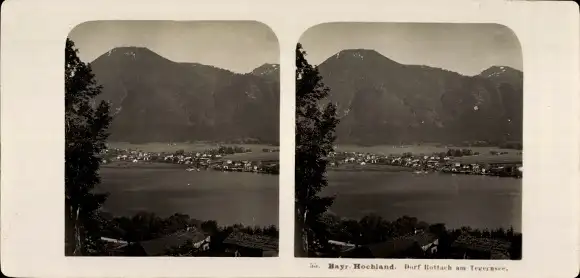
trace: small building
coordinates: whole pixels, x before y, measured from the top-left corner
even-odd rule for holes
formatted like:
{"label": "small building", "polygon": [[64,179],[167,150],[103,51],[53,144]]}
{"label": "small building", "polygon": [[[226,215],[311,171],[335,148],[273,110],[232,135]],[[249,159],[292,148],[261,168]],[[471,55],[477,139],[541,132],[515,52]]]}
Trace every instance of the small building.
{"label": "small building", "polygon": [[195,228],[189,228],[186,230],[177,232],[161,238],[138,242],[136,245],[131,248],[132,255],[141,256],[165,256],[167,251],[173,248],[181,247],[190,242],[192,243],[192,250],[197,249],[201,251],[205,251],[209,249],[210,237]]}
{"label": "small building", "polygon": [[391,239],[385,242],[367,245],[352,249],[342,253],[340,257],[347,258],[422,258],[436,252],[438,244],[439,244],[437,236],[431,233],[421,231],[412,234]]}
{"label": "small building", "polygon": [[451,245],[452,257],[455,259],[489,259],[510,260],[510,255],[511,243],[507,241],[487,238],[479,238],[464,234],[456,239]]}
{"label": "small building", "polygon": [[347,242],[345,242],[334,240],[328,240],[328,244],[330,245],[332,251],[328,253],[324,254],[319,252],[319,256],[324,257],[337,257],[335,256],[341,257],[342,254],[347,254],[351,251],[359,247],[358,245]]}
{"label": "small building", "polygon": [[278,239],[271,237],[259,235],[253,235],[237,231],[234,231],[222,242],[225,247],[225,252],[230,255],[236,257],[278,257]]}
{"label": "small building", "polygon": [[128,245],[128,242],[123,240],[109,238],[105,237],[101,237],[101,241],[104,243],[105,247],[105,251],[108,256],[123,256],[125,253],[125,249]]}

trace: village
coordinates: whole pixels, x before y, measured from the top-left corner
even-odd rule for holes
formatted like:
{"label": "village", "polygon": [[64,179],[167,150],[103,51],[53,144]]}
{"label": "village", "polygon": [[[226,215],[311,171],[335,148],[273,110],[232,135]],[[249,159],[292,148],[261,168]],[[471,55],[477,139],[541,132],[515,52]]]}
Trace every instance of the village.
{"label": "village", "polygon": [[[185,171],[193,171],[210,170],[236,172],[248,172],[266,174],[279,174],[279,159],[251,159],[252,149],[234,146],[226,147],[222,146],[220,147],[199,152],[188,152],[181,150],[173,152],[149,152],[137,150],[112,148],[113,149],[106,149],[102,156],[102,164],[109,164],[117,162],[140,163],[165,163],[183,165],[186,167]],[[263,149],[262,152],[278,152],[278,149]]]}
{"label": "village", "polygon": [[519,158],[511,159],[506,159],[507,152],[492,151],[488,154],[484,155],[467,149],[458,150],[450,149],[447,152],[435,153],[428,155],[421,154],[417,155],[410,153],[404,153],[397,155],[382,155],[369,153],[353,152],[334,152],[330,153],[330,167],[338,167],[342,165],[357,165],[361,169],[368,165],[385,165],[405,167],[414,170],[416,174],[423,174],[431,172],[437,172],[455,174],[486,175],[492,176],[521,178],[523,171],[521,156],[521,152],[518,154]]}

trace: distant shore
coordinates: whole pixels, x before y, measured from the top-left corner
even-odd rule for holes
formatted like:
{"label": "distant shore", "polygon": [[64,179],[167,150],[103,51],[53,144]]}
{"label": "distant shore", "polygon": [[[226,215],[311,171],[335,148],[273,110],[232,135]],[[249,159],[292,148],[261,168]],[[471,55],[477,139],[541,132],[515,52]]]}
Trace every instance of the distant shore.
{"label": "distant shore", "polygon": [[373,153],[383,155],[393,155],[402,154],[408,152],[415,154],[430,154],[440,152],[445,152],[449,149],[470,149],[477,152],[483,153],[487,153],[492,150],[503,152],[513,153],[515,154],[523,150],[509,149],[503,148],[499,146],[484,146],[452,145],[446,146],[442,144],[432,144],[410,145],[379,145],[365,146],[350,144],[336,144],[336,151],[343,152]]}
{"label": "distant shore", "polygon": [[139,143],[140,144],[124,142],[107,142],[108,148],[127,149],[136,149],[148,152],[174,152],[179,150],[183,150],[186,152],[202,152],[206,150],[216,148],[220,146],[237,146],[247,148],[252,150],[252,152],[261,152],[265,148],[271,149],[274,148],[278,148],[278,146],[271,144],[247,144],[249,143],[241,144],[230,143],[210,142],[161,142]]}

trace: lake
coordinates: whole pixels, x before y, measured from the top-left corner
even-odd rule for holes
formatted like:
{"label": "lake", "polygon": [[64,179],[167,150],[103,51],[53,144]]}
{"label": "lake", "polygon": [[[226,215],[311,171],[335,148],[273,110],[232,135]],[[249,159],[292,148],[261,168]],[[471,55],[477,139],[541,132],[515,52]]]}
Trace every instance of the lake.
{"label": "lake", "polygon": [[279,196],[278,176],[248,173],[208,171],[192,172],[186,171],[182,168],[161,167],[157,169],[153,168],[113,168],[101,167],[101,174],[102,182],[97,191],[106,191],[111,194],[103,206],[103,210],[117,216],[130,216],[139,211],[148,211],[164,217],[177,213],[182,213],[199,220],[216,220],[219,225],[230,225],[238,223],[261,226],[278,225],[279,212],[278,208]]}
{"label": "lake", "polygon": [[[340,216],[358,219],[369,213],[376,213],[389,220],[393,220],[404,215],[412,216],[429,223],[442,222],[450,228],[469,226],[476,228],[492,228],[513,226],[516,231],[521,231],[522,180],[518,179],[468,175],[455,175],[434,173],[417,175],[411,172],[344,171],[329,171],[329,185],[322,194],[336,194],[337,198],[330,210]],[[188,172],[181,168],[113,168],[101,167],[102,184],[98,188],[111,193],[103,209],[116,215],[132,215],[141,210],[153,212],[161,216],[168,216],[177,212],[187,214],[191,217],[202,220],[216,220],[221,225],[229,225],[239,223],[246,225],[278,225],[279,213],[279,176],[247,173],[207,171],[195,172]]]}
{"label": "lake", "polygon": [[358,219],[369,213],[375,213],[390,221],[394,220],[404,215],[412,216],[429,223],[445,223],[448,228],[458,228],[462,226],[469,226],[473,228],[497,228],[502,227],[506,229],[512,226],[517,231],[521,231],[522,211],[522,180],[518,179],[471,175],[455,175],[439,173],[419,174],[408,172],[364,172],[330,171],[328,174],[329,186],[323,190],[323,195],[336,195],[337,197],[330,211],[342,217]]}

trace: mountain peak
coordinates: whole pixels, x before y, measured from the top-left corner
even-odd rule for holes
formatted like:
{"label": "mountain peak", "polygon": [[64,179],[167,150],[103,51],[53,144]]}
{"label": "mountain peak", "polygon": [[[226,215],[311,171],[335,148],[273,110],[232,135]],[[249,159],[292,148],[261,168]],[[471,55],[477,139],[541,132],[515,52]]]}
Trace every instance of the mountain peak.
{"label": "mountain peak", "polygon": [[277,64],[265,63],[251,71],[251,74],[259,76],[263,76],[275,74],[279,71],[279,64]]}
{"label": "mountain peak", "polygon": [[159,57],[165,59],[161,56],[153,51],[145,47],[129,46],[124,46],[120,47],[116,47],[106,52],[93,61],[94,62],[100,58],[109,57],[113,56],[118,58],[121,57],[127,57],[133,60],[136,60],[142,57]]}
{"label": "mountain peak", "polygon": [[260,69],[272,69],[276,70],[279,69],[279,64],[265,63],[255,69],[253,70]]}
{"label": "mountain peak", "polygon": [[385,57],[375,50],[371,49],[364,49],[360,48],[362,49],[346,49],[339,52],[335,55],[336,58],[340,58],[341,56],[345,57],[355,57],[363,60],[366,58],[383,57]]}
{"label": "mountain peak", "polygon": [[483,77],[492,77],[502,75],[506,73],[512,73],[514,72],[518,73],[522,71],[520,71],[511,67],[505,66],[499,66],[495,65],[497,66],[492,66],[482,71],[479,75]]}
{"label": "mountain peak", "polygon": [[196,63],[184,63],[172,61],[144,47],[118,47],[104,53],[91,64],[95,79],[103,89],[97,100],[110,101],[114,118],[109,129],[110,135],[109,140],[140,143],[150,142],[201,141],[225,141],[250,138],[258,138],[264,142],[277,142],[279,131],[278,109],[279,97],[279,86],[272,86],[271,82],[265,78],[236,73],[213,66]]}
{"label": "mountain peak", "polygon": [[363,64],[371,63],[375,63],[386,62],[385,65],[391,65],[389,66],[397,65],[401,65],[397,62],[392,60],[373,49],[367,49],[360,48],[356,49],[346,49],[342,50],[330,57],[325,61],[343,61],[347,60],[353,63],[358,64],[361,62],[365,62]]}
{"label": "mountain peak", "polygon": [[112,49],[107,52],[110,53],[123,53],[129,55],[127,54],[134,53],[144,53],[148,52],[150,53],[154,53],[153,51],[145,47],[126,46],[124,47],[117,47]]}

